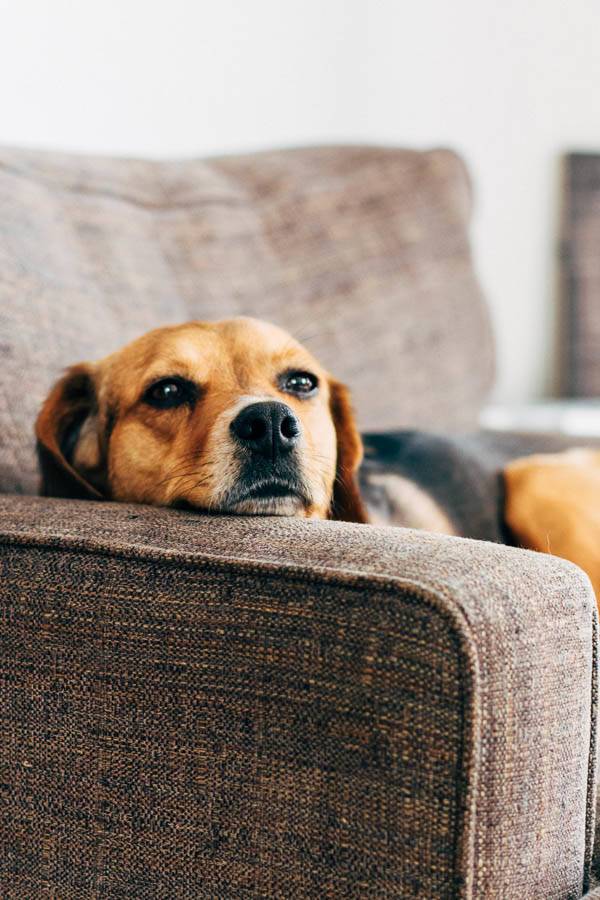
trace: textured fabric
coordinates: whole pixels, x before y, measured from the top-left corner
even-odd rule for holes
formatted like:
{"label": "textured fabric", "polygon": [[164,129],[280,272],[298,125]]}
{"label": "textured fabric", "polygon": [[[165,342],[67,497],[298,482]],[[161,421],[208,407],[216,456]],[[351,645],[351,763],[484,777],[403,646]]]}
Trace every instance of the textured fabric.
{"label": "textured fabric", "polygon": [[351,386],[362,429],[413,426],[463,429],[473,425],[492,376],[492,347],[487,317],[472,268],[467,233],[471,193],[462,162],[449,151],[417,152],[385,148],[331,147],[272,152],[204,161],[160,162],[126,161],[9,150],[0,151],[0,352],[3,361],[0,388],[0,491],[36,493],[37,481],[32,440],[33,420],[48,389],[65,365],[102,356],[156,325],[244,313],[270,320],[291,330],[339,378]]}
{"label": "textured fabric", "polygon": [[575,566],[544,555],[489,544],[402,530],[288,519],[207,517],[147,507],[4,497],[0,502],[1,693],[3,705],[0,883],[5,897],[376,897],[578,898],[586,886],[593,822],[596,715],[596,608],[588,580]]}
{"label": "textured fabric", "polygon": [[566,157],[564,182],[565,190],[561,263],[562,267],[562,288],[566,333],[564,385],[567,395],[583,397],[600,397],[600,307],[598,300],[600,293],[600,255],[597,250],[600,245],[600,154],[571,154]]}

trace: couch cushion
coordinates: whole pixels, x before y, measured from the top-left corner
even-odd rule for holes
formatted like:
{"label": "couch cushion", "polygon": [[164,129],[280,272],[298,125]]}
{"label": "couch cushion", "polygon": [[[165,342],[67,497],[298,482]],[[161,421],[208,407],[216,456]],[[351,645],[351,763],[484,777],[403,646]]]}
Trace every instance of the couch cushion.
{"label": "couch cushion", "polygon": [[362,429],[398,427],[466,428],[473,423],[492,376],[492,352],[488,320],[470,262],[467,232],[471,192],[462,162],[449,151],[420,152],[368,147],[331,147],[280,151],[202,161],[159,162],[109,159],[16,150],[0,150],[0,345],[3,361],[0,400],[0,491],[35,492],[37,481],[32,431],[34,418],[45,394],[66,364],[105,355],[155,325],[248,313],[277,322],[295,333],[337,376],[351,384]]}

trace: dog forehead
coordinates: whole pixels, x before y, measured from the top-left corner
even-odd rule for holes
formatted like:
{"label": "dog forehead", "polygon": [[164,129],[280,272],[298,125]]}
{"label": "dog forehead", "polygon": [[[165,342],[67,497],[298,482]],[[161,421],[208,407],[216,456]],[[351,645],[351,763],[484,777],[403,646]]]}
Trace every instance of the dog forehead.
{"label": "dog forehead", "polygon": [[140,337],[98,364],[102,382],[101,395],[119,393],[123,402],[134,400],[141,382],[177,374],[194,380],[226,382],[233,387],[238,383],[247,385],[272,376],[273,368],[284,369],[288,367],[310,368],[322,376],[324,370],[309,352],[288,333],[277,326],[253,318],[239,317],[212,322],[190,322],[183,325],[158,328]]}
{"label": "dog forehead", "polygon": [[110,377],[118,377],[126,373],[143,377],[152,372],[164,370],[165,375],[171,367],[176,371],[195,370],[201,360],[209,360],[214,351],[214,335],[212,341],[209,331],[195,322],[180,326],[166,326],[148,332],[99,362],[99,367]]}
{"label": "dog forehead", "polygon": [[159,340],[156,347],[156,356],[162,355],[170,364],[180,366],[191,371],[200,366],[209,367],[217,357],[222,356],[223,351],[217,336],[211,329],[200,326],[195,327],[192,325],[183,327],[169,334],[168,338],[164,343]]}
{"label": "dog forehead", "polygon": [[302,364],[321,370],[321,366],[308,350],[288,332],[278,326],[268,322],[248,317],[239,317],[215,323],[231,356],[236,362],[255,363],[259,365],[272,361],[284,366],[287,358],[295,364]]}
{"label": "dog forehead", "polygon": [[233,352],[237,349],[258,350],[269,353],[278,353],[287,347],[306,352],[304,348],[285,330],[271,323],[249,317],[242,316],[213,322],[194,321],[176,326],[167,326],[153,330],[122,348],[118,355],[122,358],[137,358],[141,362],[147,362],[160,354],[177,356],[184,360],[194,361],[200,354],[209,355]]}
{"label": "dog forehead", "polygon": [[224,334],[238,340],[253,339],[260,338],[266,342],[277,343],[291,339],[291,335],[280,327],[270,322],[246,316],[240,316],[222,320],[214,323],[214,328]]}
{"label": "dog forehead", "polygon": [[235,370],[240,366],[244,369],[267,366],[271,361],[281,364],[287,357],[319,366],[310,353],[285,330],[268,322],[248,317],[237,317],[213,322],[194,322],[169,331],[165,341],[157,334],[155,356],[160,355],[191,369],[198,366],[206,371],[212,369],[223,370],[229,363]]}
{"label": "dog forehead", "polygon": [[236,317],[215,323],[215,329],[220,335],[224,343],[228,345],[233,349],[256,350],[273,354],[280,352],[286,347],[301,348],[290,334],[281,328],[271,323],[249,317]]}

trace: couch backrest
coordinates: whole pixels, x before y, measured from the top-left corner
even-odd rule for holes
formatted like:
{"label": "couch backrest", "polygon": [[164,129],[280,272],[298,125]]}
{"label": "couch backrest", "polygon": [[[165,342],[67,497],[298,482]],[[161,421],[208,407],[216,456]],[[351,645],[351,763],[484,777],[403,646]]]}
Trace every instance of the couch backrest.
{"label": "couch backrest", "polygon": [[470,187],[462,162],[448,150],[424,152],[368,147],[326,147],[278,151],[208,160],[167,162],[123,160],[16,150],[0,150],[0,491],[36,492],[37,482],[32,425],[44,396],[65,365],[105,355],[139,334],[160,324],[248,313],[290,328],[341,379],[351,385],[361,426],[365,431],[408,426],[462,429],[473,424],[492,377],[492,344],[488,319],[473,271],[468,242]]}

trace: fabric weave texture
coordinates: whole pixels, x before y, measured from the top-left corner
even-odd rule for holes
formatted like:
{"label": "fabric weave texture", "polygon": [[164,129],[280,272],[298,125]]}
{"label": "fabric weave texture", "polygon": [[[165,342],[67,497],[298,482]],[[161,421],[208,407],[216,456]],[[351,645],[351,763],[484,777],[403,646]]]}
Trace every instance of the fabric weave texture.
{"label": "fabric weave texture", "polygon": [[595,685],[596,607],[589,583],[577,567],[553,558],[507,547],[403,530],[329,522],[215,517],[126,505],[9,497],[0,500],[0,572],[3,719],[0,884],[6,897],[147,896],[198,897],[580,897],[586,883],[591,851],[595,770],[596,689]]}

